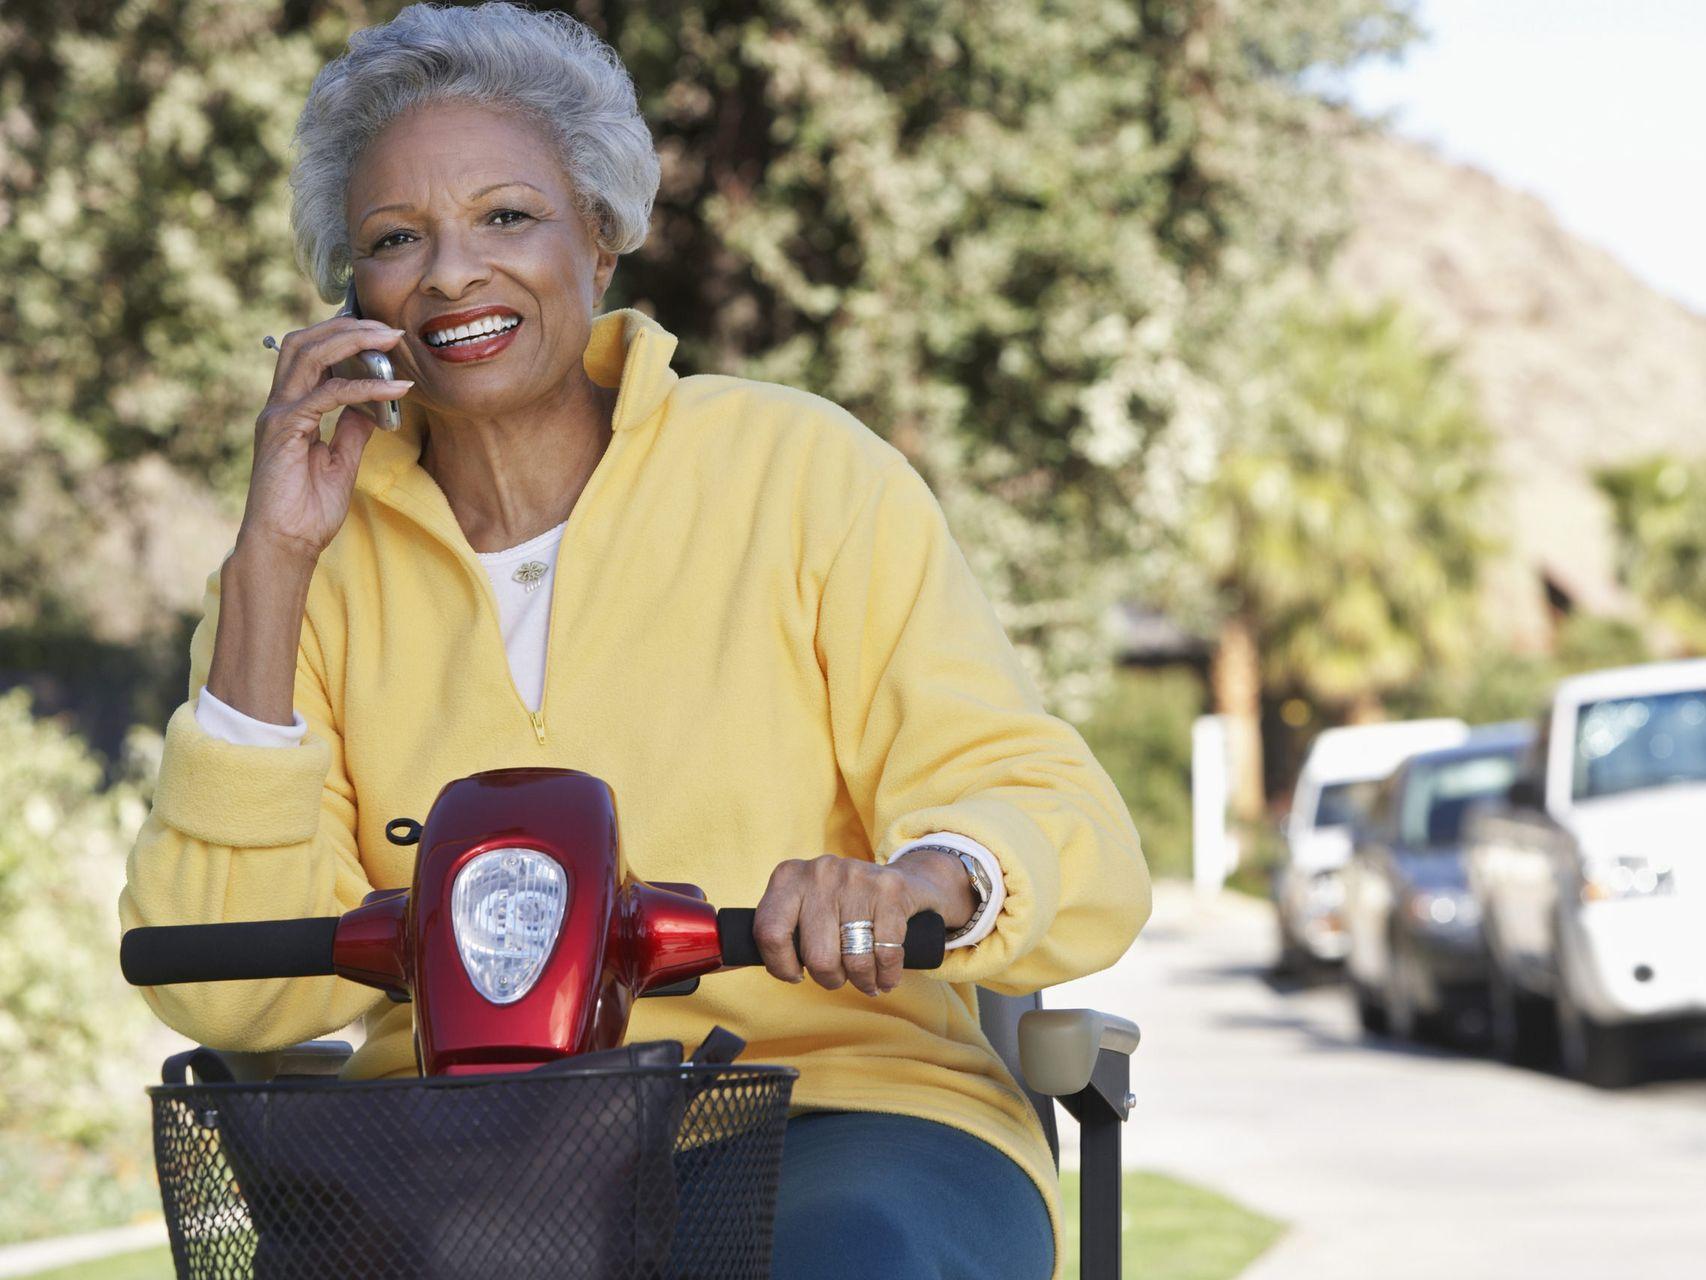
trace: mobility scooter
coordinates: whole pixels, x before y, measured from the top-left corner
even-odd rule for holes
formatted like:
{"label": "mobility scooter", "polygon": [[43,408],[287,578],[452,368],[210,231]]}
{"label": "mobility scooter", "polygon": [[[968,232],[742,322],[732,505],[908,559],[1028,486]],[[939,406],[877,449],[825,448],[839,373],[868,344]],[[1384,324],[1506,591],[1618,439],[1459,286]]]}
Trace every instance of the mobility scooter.
{"label": "mobility scooter", "polygon": [[[157,1170],[177,1275],[187,1278],[385,1277],[760,1280],[766,1276],[792,1069],[735,1062],[743,1042],[718,1027],[689,1055],[677,1043],[623,1044],[633,1000],[689,993],[705,974],[760,962],[749,909],[711,907],[696,887],[622,879],[614,798],[604,782],[577,770],[521,768],[483,772],[445,785],[425,821],[392,820],[387,838],[419,849],[412,888],[379,891],[342,917],[131,929],[121,943],[122,972],[135,985],[332,975],[367,984],[413,1006],[418,1079],[342,1082],[335,1077],[351,1051],[343,1042],[318,1041],[257,1055],[198,1048],[169,1058],[152,1098]],[[985,1032],[1030,1094],[1059,1157],[1050,1098],[1058,1098],[1082,1124],[1082,1276],[1110,1280],[1120,1275],[1120,1125],[1130,1111],[1129,1058],[1139,1038],[1132,1023],[1088,1010],[1037,1010],[1035,999],[979,994]],[[925,970],[942,962],[943,921],[926,912],[909,922],[903,963]]]}

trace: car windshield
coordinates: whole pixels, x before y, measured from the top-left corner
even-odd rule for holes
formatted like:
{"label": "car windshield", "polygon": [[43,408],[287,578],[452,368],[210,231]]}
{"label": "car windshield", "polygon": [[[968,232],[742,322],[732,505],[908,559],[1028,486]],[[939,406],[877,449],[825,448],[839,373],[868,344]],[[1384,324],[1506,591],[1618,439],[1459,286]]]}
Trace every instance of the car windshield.
{"label": "car windshield", "polygon": [[1583,705],[1578,709],[1573,776],[1573,797],[1579,800],[1676,783],[1706,781],[1706,690],[1678,692],[1599,701]]}
{"label": "car windshield", "polygon": [[1399,842],[1413,850],[1443,849],[1459,843],[1465,815],[1473,803],[1506,794],[1516,774],[1519,756],[1514,750],[1414,765],[1405,781],[1399,807]]}
{"label": "car windshield", "polygon": [[1366,817],[1372,806],[1380,785],[1378,779],[1324,785],[1321,790],[1312,826],[1317,828],[1358,823]]}

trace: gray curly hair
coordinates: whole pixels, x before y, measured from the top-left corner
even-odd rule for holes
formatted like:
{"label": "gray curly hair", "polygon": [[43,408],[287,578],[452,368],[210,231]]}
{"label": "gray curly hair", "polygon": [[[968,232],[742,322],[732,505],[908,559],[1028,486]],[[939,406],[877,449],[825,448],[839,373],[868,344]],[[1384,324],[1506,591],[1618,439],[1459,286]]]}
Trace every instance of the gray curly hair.
{"label": "gray curly hair", "polygon": [[661,172],[651,135],[640,113],[633,82],[615,52],[589,28],[568,14],[535,12],[495,0],[475,7],[453,9],[426,3],[411,4],[389,22],[355,32],[345,53],[325,66],[315,78],[295,131],[291,218],[298,261],[327,302],[340,300],[347,283],[352,264],[344,200],[353,163],[365,146],[393,119],[416,105],[445,100],[471,101],[520,111],[546,127],[558,143],[567,173],[599,247],[620,255],[644,243]]}

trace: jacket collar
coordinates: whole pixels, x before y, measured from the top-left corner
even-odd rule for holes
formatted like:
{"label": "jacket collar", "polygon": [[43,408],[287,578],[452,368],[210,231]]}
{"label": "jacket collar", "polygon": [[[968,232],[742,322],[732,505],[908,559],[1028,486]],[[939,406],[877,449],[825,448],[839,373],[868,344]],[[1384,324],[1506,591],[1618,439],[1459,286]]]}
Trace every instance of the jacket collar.
{"label": "jacket collar", "polygon": [[[601,386],[620,388],[613,413],[613,432],[619,433],[642,426],[660,409],[680,377],[669,365],[679,340],[651,318],[634,309],[624,308],[594,318],[582,363],[592,379]],[[365,446],[354,487],[389,500],[420,505],[434,512],[449,508],[436,483],[419,463],[424,433],[418,415],[409,415],[397,431],[375,431]]]}

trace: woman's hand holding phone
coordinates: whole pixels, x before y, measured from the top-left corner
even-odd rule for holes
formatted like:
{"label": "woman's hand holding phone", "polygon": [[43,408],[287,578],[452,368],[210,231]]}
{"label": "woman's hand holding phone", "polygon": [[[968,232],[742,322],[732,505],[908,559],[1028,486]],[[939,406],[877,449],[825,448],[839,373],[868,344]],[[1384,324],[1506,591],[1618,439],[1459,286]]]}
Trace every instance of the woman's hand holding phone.
{"label": "woman's hand holding phone", "polygon": [[[221,602],[206,688],[228,705],[255,718],[279,724],[292,723],[295,665],[309,583],[318,558],[346,519],[362,451],[377,424],[354,405],[403,397],[413,381],[338,378],[330,372],[338,362],[365,350],[387,351],[399,342],[404,332],[374,321],[340,315],[287,335],[281,343],[271,393],[257,420],[250,488],[234,551],[221,569]],[[342,407],[330,442],[320,440],[321,416]]]}
{"label": "woman's hand holding phone", "polygon": [[[379,322],[341,315],[287,335],[281,343],[271,396],[257,419],[251,482],[239,542],[245,537],[285,556],[297,555],[312,563],[330,542],[346,517],[360,458],[375,425],[373,419],[352,406],[402,397],[413,384],[406,380],[347,379],[332,375],[334,365],[365,350],[389,351],[404,333]],[[343,407],[329,442],[320,440],[322,415]]]}

